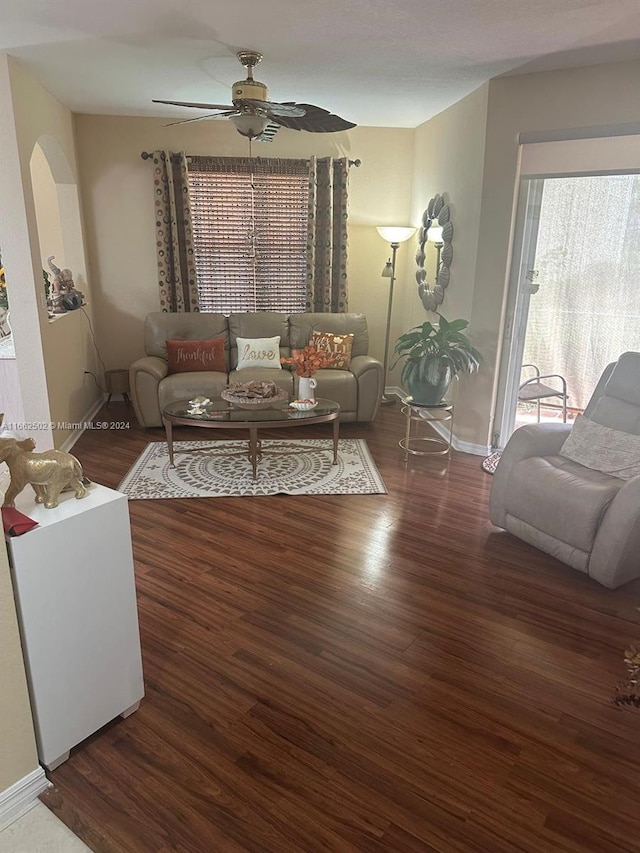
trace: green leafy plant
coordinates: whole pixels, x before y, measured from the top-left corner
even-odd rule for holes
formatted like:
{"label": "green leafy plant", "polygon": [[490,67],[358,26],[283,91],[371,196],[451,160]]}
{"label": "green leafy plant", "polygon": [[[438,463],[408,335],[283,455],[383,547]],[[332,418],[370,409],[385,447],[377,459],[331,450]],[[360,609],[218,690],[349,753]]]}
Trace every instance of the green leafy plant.
{"label": "green leafy plant", "polygon": [[[407,386],[415,399],[419,399],[416,389],[422,386],[436,388],[444,394],[451,380],[461,373],[472,373],[478,369],[482,361],[482,357],[463,332],[469,325],[468,321],[461,319],[447,321],[441,314],[437,326],[427,321],[399,337],[393,351],[399,355],[393,366],[405,359],[401,374],[401,382]],[[439,402],[431,399],[425,399],[425,402]]]}

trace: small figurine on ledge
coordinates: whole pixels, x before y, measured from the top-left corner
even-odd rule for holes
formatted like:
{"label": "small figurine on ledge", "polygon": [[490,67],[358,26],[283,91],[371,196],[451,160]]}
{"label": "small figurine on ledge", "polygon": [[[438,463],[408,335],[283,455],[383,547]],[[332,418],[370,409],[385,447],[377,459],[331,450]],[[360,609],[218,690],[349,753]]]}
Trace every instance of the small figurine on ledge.
{"label": "small figurine on ledge", "polygon": [[79,291],[75,287],[71,270],[67,269],[62,270],[52,263],[55,256],[50,256],[47,261],[49,267],[53,274],[51,282],[51,309],[54,314],[61,314],[80,307],[84,304],[84,295]]}
{"label": "small figurine on ledge", "polygon": [[[72,488],[78,500],[86,495],[87,490],[83,480],[83,469],[78,459],[71,454],[53,449],[35,454],[35,441],[31,439],[0,438],[0,461],[7,464],[10,474],[10,483],[4,498],[3,507],[15,507],[15,497],[30,483],[34,491],[36,503],[43,503],[46,508],[53,508],[57,506],[60,493],[67,488]],[[0,425],[4,416],[0,414]]]}

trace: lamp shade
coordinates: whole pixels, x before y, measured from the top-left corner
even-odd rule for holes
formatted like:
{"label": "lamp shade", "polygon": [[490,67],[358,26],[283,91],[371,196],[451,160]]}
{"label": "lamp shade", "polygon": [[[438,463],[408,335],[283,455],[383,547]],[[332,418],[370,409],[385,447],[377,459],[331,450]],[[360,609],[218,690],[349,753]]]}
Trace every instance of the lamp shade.
{"label": "lamp shade", "polygon": [[411,238],[415,233],[417,229],[413,227],[383,226],[378,226],[377,231],[383,239],[390,243],[401,243]]}
{"label": "lamp shade", "polygon": [[443,243],[443,227],[439,225],[438,220],[434,219],[433,224],[428,228],[427,237],[428,241],[435,243]]}

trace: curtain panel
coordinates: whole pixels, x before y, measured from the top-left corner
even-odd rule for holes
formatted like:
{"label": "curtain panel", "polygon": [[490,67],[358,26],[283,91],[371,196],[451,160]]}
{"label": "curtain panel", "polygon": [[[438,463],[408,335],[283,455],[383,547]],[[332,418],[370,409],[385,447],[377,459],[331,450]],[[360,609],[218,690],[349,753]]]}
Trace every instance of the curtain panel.
{"label": "curtain panel", "polygon": [[313,312],[327,312],[342,313],[348,311],[347,250],[348,189],[348,160],[344,158],[334,160],[330,157],[320,158],[312,157],[309,164],[309,224],[307,254],[307,289],[306,310]]}
{"label": "curtain panel", "polygon": [[156,221],[156,241],[160,306],[162,312],[183,313],[199,311],[199,302],[193,241],[193,228],[189,193],[187,159],[184,152],[175,154],[167,151],[155,151],[152,158],[154,165],[154,206]]}

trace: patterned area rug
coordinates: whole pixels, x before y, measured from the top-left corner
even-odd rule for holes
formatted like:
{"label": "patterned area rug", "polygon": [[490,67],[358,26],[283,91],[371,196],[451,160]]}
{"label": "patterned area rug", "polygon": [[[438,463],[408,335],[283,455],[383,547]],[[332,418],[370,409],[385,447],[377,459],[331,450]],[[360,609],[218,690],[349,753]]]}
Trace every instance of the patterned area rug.
{"label": "patterned area rug", "polygon": [[341,439],[339,443],[338,464],[333,466],[333,444],[332,440],[306,439],[302,440],[262,440],[263,455],[258,464],[257,482],[253,482],[246,441],[186,441],[174,442],[175,469],[170,467],[167,446],[164,441],[150,443],[143,452],[118,488],[132,499],[152,499],[273,495],[278,494],[301,495],[328,494],[386,494],[386,487],[363,439]]}

